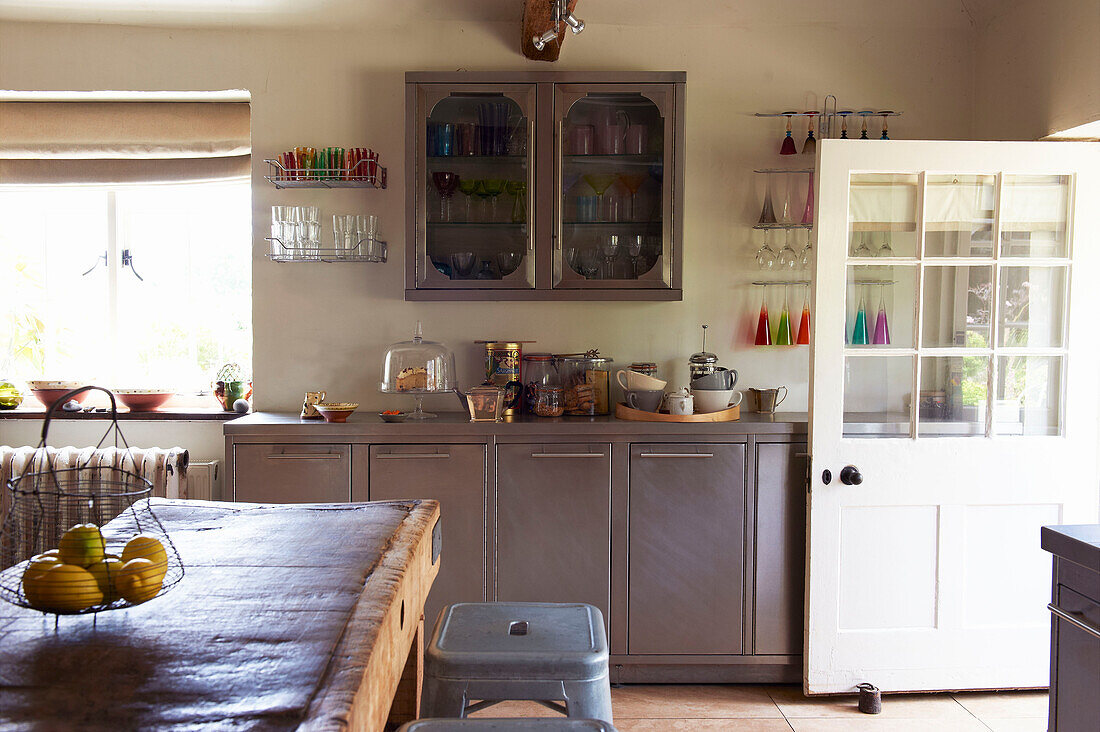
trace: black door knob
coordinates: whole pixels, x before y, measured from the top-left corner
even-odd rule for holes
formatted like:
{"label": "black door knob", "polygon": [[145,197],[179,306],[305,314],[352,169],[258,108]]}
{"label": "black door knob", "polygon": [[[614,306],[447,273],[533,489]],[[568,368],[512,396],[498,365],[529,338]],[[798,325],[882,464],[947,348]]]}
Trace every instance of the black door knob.
{"label": "black door knob", "polygon": [[854,466],[849,465],[843,468],[840,472],[840,481],[846,485],[860,485],[863,481],[863,477],[859,470]]}

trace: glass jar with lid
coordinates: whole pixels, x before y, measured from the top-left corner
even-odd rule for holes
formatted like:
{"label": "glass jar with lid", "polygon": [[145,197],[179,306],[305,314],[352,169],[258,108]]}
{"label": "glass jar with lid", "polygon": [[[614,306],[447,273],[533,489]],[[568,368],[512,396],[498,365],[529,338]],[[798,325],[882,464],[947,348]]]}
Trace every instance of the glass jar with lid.
{"label": "glass jar with lid", "polygon": [[408,394],[416,399],[416,410],[409,415],[409,419],[424,419],[438,416],[422,411],[422,399],[424,395],[451,392],[457,388],[455,377],[455,362],[453,353],[444,344],[423,339],[421,322],[417,321],[412,340],[395,343],[388,348],[384,356],[381,379],[379,387],[381,392],[389,394]]}
{"label": "glass jar with lid", "polygon": [[540,386],[560,386],[561,382],[553,355],[548,353],[530,353],[523,356],[524,403],[524,410],[528,413],[535,413],[536,389]]}
{"label": "glass jar with lid", "polygon": [[560,371],[565,401],[565,413],[571,415],[606,415],[610,413],[610,374],[613,363],[613,359],[599,356],[597,352],[591,351],[582,355],[568,355],[559,357]]}
{"label": "glass jar with lid", "polygon": [[538,417],[559,417],[564,414],[565,406],[563,387],[556,385],[537,385],[535,389],[534,405],[533,410]]}

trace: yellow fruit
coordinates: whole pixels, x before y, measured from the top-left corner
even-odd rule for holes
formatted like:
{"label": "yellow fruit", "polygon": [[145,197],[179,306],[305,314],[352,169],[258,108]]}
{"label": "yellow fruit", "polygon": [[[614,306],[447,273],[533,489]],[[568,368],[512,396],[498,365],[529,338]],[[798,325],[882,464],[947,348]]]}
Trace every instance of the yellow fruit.
{"label": "yellow fruit", "polygon": [[161,542],[155,537],[143,534],[139,534],[130,539],[127,543],[121,555],[122,563],[127,563],[134,559],[140,558],[149,560],[158,570],[159,574],[156,578],[158,585],[162,582],[167,570],[167,554]]}
{"label": "yellow fruit", "polygon": [[98,526],[89,523],[74,526],[64,533],[60,541],[58,549],[60,558],[63,563],[82,567],[86,567],[99,561],[103,558],[105,550],[105,543]]}
{"label": "yellow fruit", "polygon": [[136,558],[125,562],[116,581],[116,585],[121,596],[129,602],[135,604],[139,604],[155,597],[161,589],[164,571],[148,559]]}
{"label": "yellow fruit", "polygon": [[117,588],[117,580],[123,566],[123,563],[119,557],[112,555],[105,555],[104,559],[88,567],[87,571],[95,577],[98,587],[103,594],[105,603],[110,603],[117,599],[120,595]]}
{"label": "yellow fruit", "polygon": [[60,612],[81,610],[102,603],[103,596],[93,575],[81,567],[69,564],[61,564],[52,567],[35,580],[35,591],[37,602],[33,603],[35,608]]}
{"label": "yellow fruit", "polygon": [[60,559],[60,553],[58,549],[51,549],[37,556],[41,557],[45,557],[50,556]]}
{"label": "yellow fruit", "polygon": [[32,606],[37,606],[41,601],[41,578],[47,571],[55,566],[60,566],[61,562],[57,557],[41,554],[33,557],[24,572],[22,579],[23,594]]}

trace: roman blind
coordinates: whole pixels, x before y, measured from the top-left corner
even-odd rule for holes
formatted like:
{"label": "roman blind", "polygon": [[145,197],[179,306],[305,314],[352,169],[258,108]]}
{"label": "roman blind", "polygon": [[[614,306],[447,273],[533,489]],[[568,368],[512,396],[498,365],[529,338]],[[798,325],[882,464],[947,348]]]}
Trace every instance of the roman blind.
{"label": "roman blind", "polygon": [[250,104],[242,101],[78,100],[53,101],[0,100],[0,184],[131,183],[198,181],[250,176]]}

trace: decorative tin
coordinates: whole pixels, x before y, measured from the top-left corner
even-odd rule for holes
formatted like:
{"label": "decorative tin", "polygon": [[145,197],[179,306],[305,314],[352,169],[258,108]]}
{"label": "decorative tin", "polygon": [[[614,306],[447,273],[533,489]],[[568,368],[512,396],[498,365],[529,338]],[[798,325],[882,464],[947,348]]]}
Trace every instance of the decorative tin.
{"label": "decorative tin", "polygon": [[486,346],[486,382],[506,389],[504,408],[504,415],[509,416],[520,413],[523,395],[522,366],[522,346],[526,343],[532,343],[536,341],[475,341]]}

